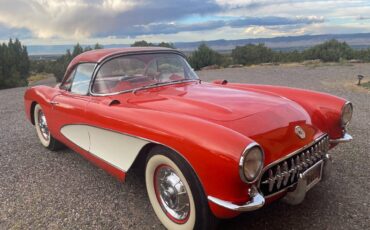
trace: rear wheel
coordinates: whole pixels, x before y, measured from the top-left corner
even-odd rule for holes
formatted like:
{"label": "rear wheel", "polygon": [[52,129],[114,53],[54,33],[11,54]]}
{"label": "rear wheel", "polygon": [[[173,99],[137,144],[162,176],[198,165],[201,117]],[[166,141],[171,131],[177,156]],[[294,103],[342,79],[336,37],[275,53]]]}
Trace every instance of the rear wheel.
{"label": "rear wheel", "polygon": [[152,149],[147,159],[145,173],[146,185],[149,199],[157,216],[164,226],[169,229],[209,229],[215,226],[215,218],[210,211],[206,197],[199,181],[194,172],[187,162],[176,153],[166,148],[158,146]]}
{"label": "rear wheel", "polygon": [[38,104],[37,103],[34,109],[34,121],[37,134],[42,145],[47,148],[51,150],[57,150],[63,147],[63,145],[52,136],[49,130],[47,120],[45,115],[40,105]]}

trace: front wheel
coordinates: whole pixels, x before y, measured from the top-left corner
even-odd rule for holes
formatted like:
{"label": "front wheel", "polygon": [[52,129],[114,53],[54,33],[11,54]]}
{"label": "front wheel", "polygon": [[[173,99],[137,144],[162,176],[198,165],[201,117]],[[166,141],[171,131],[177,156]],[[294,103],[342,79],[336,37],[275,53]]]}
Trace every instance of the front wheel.
{"label": "front wheel", "polygon": [[210,211],[207,200],[201,185],[197,177],[192,169],[186,161],[176,153],[166,148],[158,146],[152,149],[147,159],[145,173],[146,187],[150,201],[157,216],[164,226],[168,229],[209,229],[215,227],[215,218]]}
{"label": "front wheel", "polygon": [[49,129],[46,117],[40,105],[38,104],[37,103],[34,109],[34,122],[37,134],[42,145],[47,148],[54,151],[59,149],[63,147],[63,145],[52,136],[49,130]]}

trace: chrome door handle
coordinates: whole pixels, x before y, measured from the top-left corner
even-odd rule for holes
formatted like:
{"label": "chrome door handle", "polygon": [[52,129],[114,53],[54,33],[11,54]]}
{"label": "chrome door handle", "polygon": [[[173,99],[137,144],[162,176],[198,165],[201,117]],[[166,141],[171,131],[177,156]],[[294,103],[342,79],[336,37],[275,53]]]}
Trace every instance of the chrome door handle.
{"label": "chrome door handle", "polygon": [[56,105],[60,103],[53,101],[52,101],[49,103],[52,105]]}

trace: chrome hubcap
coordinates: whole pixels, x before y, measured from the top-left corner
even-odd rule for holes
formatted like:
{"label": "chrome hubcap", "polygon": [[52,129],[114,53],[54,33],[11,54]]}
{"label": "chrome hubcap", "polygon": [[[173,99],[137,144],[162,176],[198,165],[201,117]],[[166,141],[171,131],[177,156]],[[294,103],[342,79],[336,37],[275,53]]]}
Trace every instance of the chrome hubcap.
{"label": "chrome hubcap", "polygon": [[38,113],[38,126],[40,131],[42,135],[45,140],[49,140],[50,135],[47,123],[46,118],[43,112],[41,111],[43,110],[39,110]]}
{"label": "chrome hubcap", "polygon": [[190,211],[190,206],[189,197],[187,193],[186,188],[180,178],[175,172],[172,168],[166,165],[160,165],[156,170],[154,177],[156,195],[160,204],[161,204],[162,208],[170,219],[178,223],[184,223],[188,219]]}

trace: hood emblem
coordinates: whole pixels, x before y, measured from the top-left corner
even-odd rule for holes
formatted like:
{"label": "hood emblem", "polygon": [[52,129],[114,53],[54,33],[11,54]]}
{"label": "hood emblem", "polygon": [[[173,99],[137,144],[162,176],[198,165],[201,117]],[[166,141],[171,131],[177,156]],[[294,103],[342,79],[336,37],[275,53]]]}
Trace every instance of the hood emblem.
{"label": "hood emblem", "polygon": [[295,133],[300,139],[304,139],[306,136],[306,134],[302,127],[298,126],[296,126],[295,129]]}

